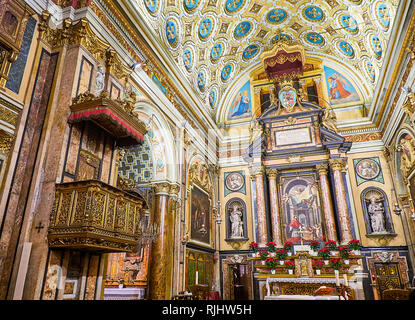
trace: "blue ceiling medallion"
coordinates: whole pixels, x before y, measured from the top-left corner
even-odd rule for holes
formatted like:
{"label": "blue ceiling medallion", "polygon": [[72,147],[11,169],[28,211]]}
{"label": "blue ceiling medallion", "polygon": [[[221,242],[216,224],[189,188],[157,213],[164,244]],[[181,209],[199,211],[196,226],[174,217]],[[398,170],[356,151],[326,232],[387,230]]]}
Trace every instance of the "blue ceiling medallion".
{"label": "blue ceiling medallion", "polygon": [[324,19],[324,14],[322,10],[318,7],[314,6],[309,6],[304,9],[303,14],[306,19],[312,22],[318,22]]}
{"label": "blue ceiling medallion", "polygon": [[158,0],[144,0],[144,4],[146,8],[149,12],[150,14],[154,14],[156,13],[158,8],[159,2]]}
{"label": "blue ceiling medallion", "polygon": [[227,81],[229,79],[232,72],[233,68],[231,64],[228,64],[222,69],[221,76],[222,81]]}
{"label": "blue ceiling medallion", "polygon": [[359,29],[358,30],[358,25],[356,20],[352,17],[349,15],[342,15],[340,18],[340,23],[343,28],[347,31],[351,33],[357,33]]}
{"label": "blue ceiling medallion", "polygon": [[209,98],[209,104],[211,107],[212,108],[214,107],[216,100],[216,92],[213,90],[211,90],[209,94],[208,100]]}
{"label": "blue ceiling medallion", "polygon": [[216,62],[222,55],[223,51],[223,45],[220,43],[218,43],[211,49],[210,58],[212,62]]}
{"label": "blue ceiling medallion", "polygon": [[166,22],[166,36],[168,41],[171,46],[175,46],[177,43],[178,36],[177,35],[177,29],[176,24],[174,21],[170,20]]}
{"label": "blue ceiling medallion", "polygon": [[227,0],[225,6],[225,11],[228,13],[233,14],[237,12],[243,6],[244,2],[244,0]]}
{"label": "blue ceiling medallion", "polygon": [[211,33],[213,29],[213,21],[209,18],[204,18],[206,19],[202,20],[199,26],[198,32],[199,38],[203,40],[207,38]]}
{"label": "blue ceiling medallion", "polygon": [[205,76],[204,72],[200,71],[197,77],[197,84],[200,91],[203,91],[205,87]]}
{"label": "blue ceiling medallion", "polygon": [[319,46],[323,45],[325,41],[323,37],[319,34],[315,32],[311,32],[305,35],[307,36],[305,37],[308,42],[314,45],[318,45]]}
{"label": "blue ceiling medallion", "polygon": [[200,2],[199,0],[184,0],[183,3],[185,10],[189,13],[193,12],[196,9]]}
{"label": "blue ceiling medallion", "polygon": [[365,64],[366,68],[366,70],[369,76],[372,81],[375,81],[375,73],[373,65],[371,62],[367,61]]}
{"label": "blue ceiling medallion", "polygon": [[380,58],[383,52],[381,43],[380,39],[376,36],[372,36],[371,39],[371,43],[372,49],[374,52],[377,58]]}
{"label": "blue ceiling medallion", "polygon": [[242,55],[243,60],[249,60],[251,59],[259,53],[259,46],[254,44],[253,45],[249,45],[244,51]]}
{"label": "blue ceiling medallion", "polygon": [[183,54],[183,62],[186,69],[189,70],[191,68],[193,59],[192,52],[191,53],[190,49],[186,49]]}
{"label": "blue ceiling medallion", "polygon": [[250,22],[246,21],[239,23],[236,27],[234,33],[234,37],[237,39],[239,39],[247,35],[252,28],[252,24]]}
{"label": "blue ceiling medallion", "polygon": [[273,24],[277,24],[281,23],[287,18],[287,14],[284,10],[280,9],[273,9],[268,13],[266,17],[268,22],[272,23]]}
{"label": "blue ceiling medallion", "polygon": [[383,27],[387,29],[388,27],[389,29],[390,21],[390,11],[387,5],[383,4],[379,4],[377,8],[377,15],[380,22]]}
{"label": "blue ceiling medallion", "polygon": [[347,42],[345,41],[341,41],[338,43],[338,47],[341,52],[345,55],[350,58],[354,57],[354,51],[353,47]]}

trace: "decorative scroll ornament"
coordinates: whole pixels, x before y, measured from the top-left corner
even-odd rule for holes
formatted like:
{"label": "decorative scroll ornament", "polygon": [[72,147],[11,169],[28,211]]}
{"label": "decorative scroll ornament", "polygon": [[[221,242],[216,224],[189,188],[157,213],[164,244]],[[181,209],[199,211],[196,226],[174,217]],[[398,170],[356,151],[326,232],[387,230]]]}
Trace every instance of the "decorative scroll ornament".
{"label": "decorative scroll ornament", "polygon": [[211,190],[211,182],[210,180],[207,166],[198,161],[199,162],[196,162],[190,167],[189,172],[190,184],[194,183],[206,190],[209,191]]}

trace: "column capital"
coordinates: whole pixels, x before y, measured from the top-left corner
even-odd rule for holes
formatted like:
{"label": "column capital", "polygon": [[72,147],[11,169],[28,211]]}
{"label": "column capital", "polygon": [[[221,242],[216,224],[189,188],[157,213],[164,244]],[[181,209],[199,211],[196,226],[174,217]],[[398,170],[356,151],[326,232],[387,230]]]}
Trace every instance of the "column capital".
{"label": "column capital", "polygon": [[252,177],[261,176],[263,175],[265,170],[264,171],[264,167],[260,166],[262,167],[253,167],[249,168],[249,172],[251,177],[252,179]]}
{"label": "column capital", "polygon": [[318,164],[320,165],[316,165],[316,169],[319,174],[320,175],[329,173],[328,172],[328,164]]}
{"label": "column capital", "polygon": [[170,192],[169,190],[170,196],[175,197],[179,194],[180,190],[180,185],[176,184],[172,184],[171,186],[170,184]]}
{"label": "column capital", "polygon": [[344,160],[340,158],[335,158],[337,159],[329,159],[329,162],[330,166],[333,170],[337,170],[341,171],[345,169],[346,164]]}
{"label": "column capital", "polygon": [[152,186],[154,190],[156,195],[169,195],[170,191],[170,183],[166,182],[156,182],[158,183],[154,183]]}
{"label": "column capital", "polygon": [[279,170],[274,168],[272,169],[267,169],[265,170],[266,174],[269,178],[276,178],[277,174],[278,176]]}

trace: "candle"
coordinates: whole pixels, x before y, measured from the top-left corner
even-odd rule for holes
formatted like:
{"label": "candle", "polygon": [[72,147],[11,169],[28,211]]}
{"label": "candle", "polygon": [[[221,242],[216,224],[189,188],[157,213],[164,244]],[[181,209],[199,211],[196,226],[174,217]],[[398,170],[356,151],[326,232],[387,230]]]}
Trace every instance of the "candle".
{"label": "candle", "polygon": [[198,283],[198,271],[196,271],[196,281],[195,281],[197,285]]}
{"label": "candle", "polygon": [[336,286],[340,286],[340,282],[339,275],[336,271]]}
{"label": "candle", "polygon": [[348,283],[347,274],[343,274],[344,280],[344,285],[347,286],[348,286]]}

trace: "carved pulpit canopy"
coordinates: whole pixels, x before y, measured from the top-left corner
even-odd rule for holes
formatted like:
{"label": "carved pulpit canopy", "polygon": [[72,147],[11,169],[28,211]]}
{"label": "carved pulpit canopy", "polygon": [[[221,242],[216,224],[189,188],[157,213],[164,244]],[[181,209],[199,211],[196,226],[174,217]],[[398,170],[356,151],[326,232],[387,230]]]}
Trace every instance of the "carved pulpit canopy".
{"label": "carved pulpit canopy", "polygon": [[279,82],[279,81],[298,78],[301,74],[302,76],[305,60],[305,52],[304,47],[300,44],[283,39],[278,41],[270,48],[261,54],[261,59],[269,79],[275,82]]}
{"label": "carved pulpit canopy", "polygon": [[122,146],[134,144],[142,144],[143,138],[147,131],[144,123],[138,119],[133,112],[135,101],[135,94],[133,91],[130,96],[123,100],[116,100],[110,99],[107,91],[103,91],[98,97],[88,91],[74,98],[70,107],[71,111],[68,121],[71,123],[83,121],[92,121],[112,135],[118,140],[118,145]]}

